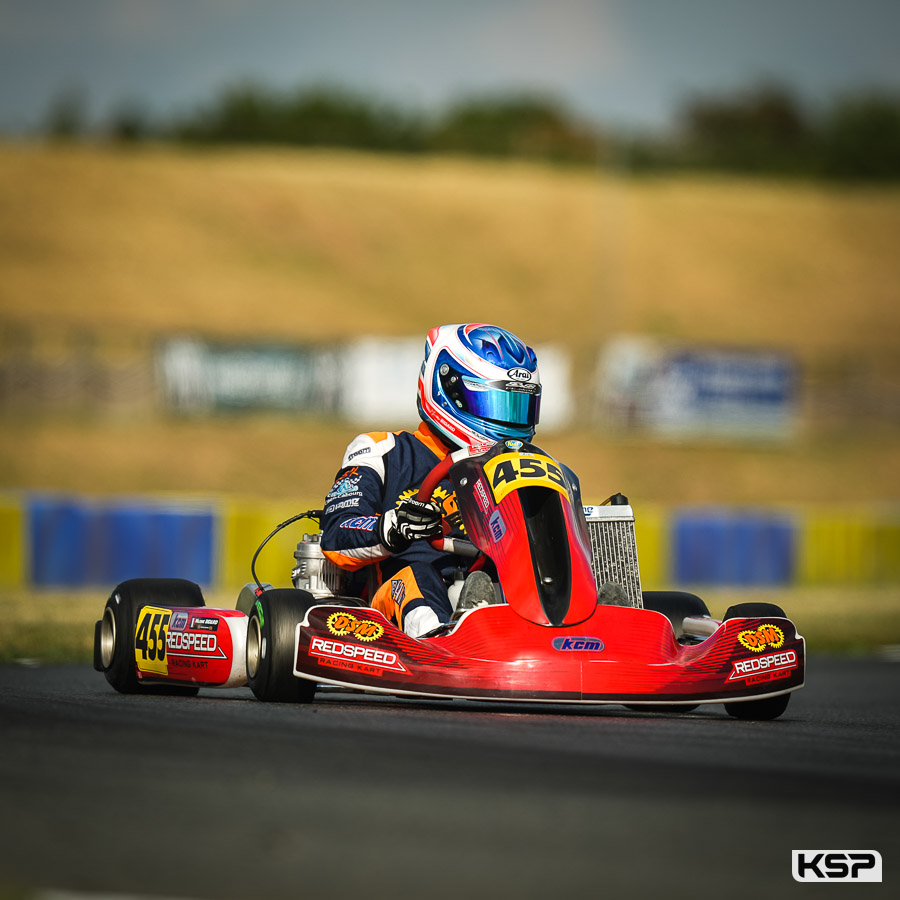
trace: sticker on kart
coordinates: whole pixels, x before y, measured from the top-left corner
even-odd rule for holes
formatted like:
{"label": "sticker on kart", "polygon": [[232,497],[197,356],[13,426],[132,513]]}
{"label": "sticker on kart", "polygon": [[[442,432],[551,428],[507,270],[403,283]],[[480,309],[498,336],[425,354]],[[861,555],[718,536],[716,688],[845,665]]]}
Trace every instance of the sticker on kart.
{"label": "sticker on kart", "polygon": [[401,663],[397,654],[390,650],[383,650],[370,646],[342,641],[313,637],[310,643],[309,655],[317,659],[320,664],[336,668],[378,676],[383,675],[385,671],[406,672],[405,666]]}
{"label": "sticker on kart", "polygon": [[767,654],[763,656],[746,658],[734,661],[728,681],[742,680],[749,685],[757,684],[775,680],[789,676],[792,671],[798,667],[799,661],[797,652],[793,649],[780,652]]}
{"label": "sticker on kart", "polygon": [[135,658],[138,670],[143,673],[160,675],[164,676],[168,675],[168,665],[166,649],[168,628],[172,613],[171,609],[146,606],[140,610],[135,635]]}
{"label": "sticker on kart", "polygon": [[146,606],[140,610],[135,635],[135,659],[139,672],[146,675],[183,677],[187,669],[195,672],[207,669],[207,664],[227,660],[231,645],[227,629],[219,634],[219,619],[215,616],[207,615],[187,617],[183,612],[173,614],[171,609]]}
{"label": "sticker on kart", "polygon": [[758,628],[741,631],[738,635],[738,640],[742,646],[755,653],[761,653],[768,648],[779,649],[784,645],[785,635],[781,628],[773,624],[764,624]]}
{"label": "sticker on kart", "polygon": [[505,453],[488,460],[483,467],[496,503],[500,503],[510,492],[524,487],[539,486],[548,487],[567,496],[568,488],[562,469],[550,458],[539,454],[525,453]]}

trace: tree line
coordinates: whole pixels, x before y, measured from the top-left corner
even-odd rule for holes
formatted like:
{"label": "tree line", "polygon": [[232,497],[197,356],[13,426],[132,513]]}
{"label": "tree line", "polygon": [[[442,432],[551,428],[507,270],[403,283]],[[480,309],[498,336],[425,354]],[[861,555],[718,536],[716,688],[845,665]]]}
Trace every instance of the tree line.
{"label": "tree line", "polygon": [[315,86],[279,91],[253,82],[232,86],[192,111],[161,119],[151,117],[138,103],[123,104],[98,125],[88,127],[84,100],[76,91],[59,95],[46,113],[41,132],[52,140],[74,140],[98,134],[122,144],[164,140],[191,145],[242,144],[335,148],[411,154],[445,153],[545,161],[558,164],[605,165],[636,173],[701,170],[751,174],[857,180],[892,180],[900,177],[900,97],[879,90],[861,91],[838,98],[816,111],[803,104],[786,86],[776,83],[759,84],[739,91],[689,97],[676,109],[671,126],[653,134],[632,134],[585,120],[553,96],[531,93],[486,94],[459,99],[440,112],[428,114],[343,87]]}

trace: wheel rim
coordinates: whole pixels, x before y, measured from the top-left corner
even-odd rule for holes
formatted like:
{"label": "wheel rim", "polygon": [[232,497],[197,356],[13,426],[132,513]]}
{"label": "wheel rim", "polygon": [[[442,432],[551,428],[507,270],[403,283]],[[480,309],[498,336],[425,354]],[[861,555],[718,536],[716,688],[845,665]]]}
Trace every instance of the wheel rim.
{"label": "wheel rim", "polygon": [[260,627],[258,618],[254,615],[250,620],[248,628],[246,660],[248,678],[255,678],[258,672],[261,658],[261,648],[262,644]]}
{"label": "wheel rim", "polygon": [[112,664],[115,654],[116,630],[116,624],[114,615],[110,607],[106,607],[101,623],[100,642],[100,648],[101,662],[104,669],[108,669]]}

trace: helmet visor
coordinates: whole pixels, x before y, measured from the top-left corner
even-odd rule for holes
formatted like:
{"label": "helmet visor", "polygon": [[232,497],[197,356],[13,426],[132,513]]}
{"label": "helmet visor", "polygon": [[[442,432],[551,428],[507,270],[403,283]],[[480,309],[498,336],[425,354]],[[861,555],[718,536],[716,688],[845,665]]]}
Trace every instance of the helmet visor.
{"label": "helmet visor", "polygon": [[502,424],[533,428],[538,421],[541,391],[538,384],[523,384],[516,382],[496,382],[486,383],[463,377],[458,381],[456,396],[463,410],[479,418]]}

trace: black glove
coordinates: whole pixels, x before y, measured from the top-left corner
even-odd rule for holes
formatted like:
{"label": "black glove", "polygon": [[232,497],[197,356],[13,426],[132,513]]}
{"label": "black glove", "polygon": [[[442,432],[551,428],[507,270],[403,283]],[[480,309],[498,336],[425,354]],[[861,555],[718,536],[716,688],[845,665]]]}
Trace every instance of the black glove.
{"label": "black glove", "polygon": [[424,539],[433,539],[441,536],[443,532],[442,525],[443,513],[435,503],[422,502],[412,498],[401,499],[396,508],[387,511],[380,519],[380,533],[382,542],[392,553],[398,553],[407,549],[413,540]]}

